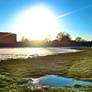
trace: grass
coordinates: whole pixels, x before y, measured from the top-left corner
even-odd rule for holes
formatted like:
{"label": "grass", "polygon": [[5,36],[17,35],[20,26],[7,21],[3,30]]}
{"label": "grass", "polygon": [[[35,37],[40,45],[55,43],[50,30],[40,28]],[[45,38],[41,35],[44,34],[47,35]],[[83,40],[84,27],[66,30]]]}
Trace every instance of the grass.
{"label": "grass", "polygon": [[[26,82],[26,81],[22,79],[25,77],[38,77],[48,74],[56,74],[61,76],[70,77],[74,78],[88,81],[92,81],[92,48],[81,48],[79,49],[84,51],[77,53],[60,54],[58,55],[53,55],[40,57],[24,59],[5,60],[0,62],[0,90],[2,89],[3,90],[7,89],[8,85],[12,85],[19,84]],[[45,92],[75,92],[76,91],[49,91],[50,90],[58,90],[57,88],[55,89],[50,89],[49,87],[48,91],[46,91],[45,89]],[[83,92],[88,92],[92,92],[92,88],[91,87],[91,91],[83,91]],[[64,90],[71,90],[73,89],[69,89],[65,88]],[[0,92],[8,92],[8,91],[0,91]],[[30,91],[24,91],[27,92],[32,92]],[[77,92],[82,92],[81,90]],[[9,92],[13,92],[14,91],[10,91]],[[36,92],[40,92],[42,91],[38,91]]]}
{"label": "grass", "polygon": [[61,88],[57,88],[43,87],[42,89],[38,89],[32,90],[26,87],[27,86],[22,87],[16,86],[10,86],[3,88],[5,89],[0,88],[0,92],[92,92],[92,86],[86,85],[88,86],[83,87],[85,88],[80,89],[68,88],[69,87]]}

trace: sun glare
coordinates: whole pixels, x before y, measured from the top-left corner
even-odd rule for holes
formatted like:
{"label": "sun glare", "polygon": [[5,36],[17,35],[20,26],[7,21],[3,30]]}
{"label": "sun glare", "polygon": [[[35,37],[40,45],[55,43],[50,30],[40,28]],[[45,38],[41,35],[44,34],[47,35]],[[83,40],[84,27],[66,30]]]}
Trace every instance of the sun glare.
{"label": "sun glare", "polygon": [[43,39],[47,36],[50,35],[52,40],[53,39],[54,39],[55,36],[58,31],[58,24],[56,20],[56,18],[52,12],[48,9],[43,7],[33,7],[35,8],[31,8],[23,12],[18,16],[15,27],[15,31],[18,35],[18,38],[22,36],[24,36],[30,39],[31,40],[39,40]]}

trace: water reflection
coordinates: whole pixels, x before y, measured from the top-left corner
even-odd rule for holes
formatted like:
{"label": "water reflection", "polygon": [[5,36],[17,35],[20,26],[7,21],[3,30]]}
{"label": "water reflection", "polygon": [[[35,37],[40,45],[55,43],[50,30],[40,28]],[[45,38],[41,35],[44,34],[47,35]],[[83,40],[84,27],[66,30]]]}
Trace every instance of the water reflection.
{"label": "water reflection", "polygon": [[[33,80],[33,85],[35,86],[39,85],[40,86],[44,86],[57,87],[64,87],[66,85],[71,85],[75,83],[83,84],[90,85],[88,84],[92,85],[92,82],[85,81],[77,80],[70,78],[61,77],[56,75],[46,75],[48,76],[44,76],[36,79],[34,78],[30,78]],[[33,86],[31,84],[32,82],[31,82],[26,85],[31,86]]]}

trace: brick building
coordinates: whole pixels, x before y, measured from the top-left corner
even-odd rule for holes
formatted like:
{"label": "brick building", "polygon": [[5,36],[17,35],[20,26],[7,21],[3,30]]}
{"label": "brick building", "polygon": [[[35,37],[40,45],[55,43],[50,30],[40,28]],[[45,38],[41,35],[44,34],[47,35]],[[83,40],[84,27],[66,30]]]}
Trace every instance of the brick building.
{"label": "brick building", "polygon": [[0,33],[0,47],[16,47],[17,45],[16,38],[16,34],[9,33],[1,32]]}

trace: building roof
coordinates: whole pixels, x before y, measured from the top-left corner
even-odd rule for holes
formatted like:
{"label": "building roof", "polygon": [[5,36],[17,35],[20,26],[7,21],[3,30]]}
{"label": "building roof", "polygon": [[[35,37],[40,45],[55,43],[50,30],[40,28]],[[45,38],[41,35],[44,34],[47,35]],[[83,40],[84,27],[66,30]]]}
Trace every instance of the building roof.
{"label": "building roof", "polygon": [[7,37],[11,35],[13,35],[13,33],[4,32],[0,32],[0,39],[3,38]]}

